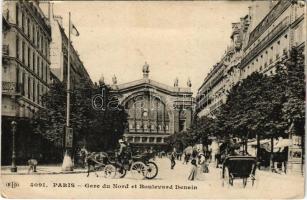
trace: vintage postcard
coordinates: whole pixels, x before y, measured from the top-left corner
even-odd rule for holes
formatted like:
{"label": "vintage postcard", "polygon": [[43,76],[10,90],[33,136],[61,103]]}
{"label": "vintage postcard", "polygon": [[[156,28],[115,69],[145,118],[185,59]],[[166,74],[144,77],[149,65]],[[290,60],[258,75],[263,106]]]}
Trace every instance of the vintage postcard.
{"label": "vintage postcard", "polygon": [[276,199],[304,199],[305,163],[305,126],[306,2],[302,0],[226,1],[90,1],[4,0],[2,4],[1,147],[1,197],[6,198],[166,199]]}

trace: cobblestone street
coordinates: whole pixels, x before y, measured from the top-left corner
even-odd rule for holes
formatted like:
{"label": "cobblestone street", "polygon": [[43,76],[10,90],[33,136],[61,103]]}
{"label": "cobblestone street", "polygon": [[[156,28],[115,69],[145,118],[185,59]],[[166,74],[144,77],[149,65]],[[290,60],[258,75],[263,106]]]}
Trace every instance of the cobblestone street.
{"label": "cobblestone street", "polygon": [[[304,193],[304,178],[300,175],[286,175],[276,174],[265,171],[256,171],[256,183],[253,187],[249,181],[244,189],[242,185],[242,180],[234,180],[234,186],[229,186],[226,182],[223,187],[221,176],[221,169],[217,168],[211,163],[209,167],[210,173],[206,174],[204,180],[190,181],[187,180],[191,166],[190,164],[186,165],[182,164],[182,161],[177,161],[174,171],[170,169],[170,161],[167,158],[155,159],[159,169],[159,174],[154,180],[139,180],[132,176],[130,172],[122,179],[107,179],[103,177],[96,177],[92,172],[88,178],[85,173],[65,174],[26,175],[2,175],[2,183],[5,185],[13,181],[19,184],[19,187],[6,189],[4,195],[9,197],[12,192],[17,196],[17,190],[21,188],[43,198],[44,196],[43,191],[52,189],[56,195],[59,192],[64,192],[72,197],[77,194],[81,198],[91,197],[92,198],[110,198],[114,197],[114,188],[118,190],[116,198],[138,198],[146,192],[147,198],[171,198],[174,193],[178,194],[183,198],[222,198],[226,196],[230,198],[302,198]],[[162,187],[169,189],[158,189]]]}

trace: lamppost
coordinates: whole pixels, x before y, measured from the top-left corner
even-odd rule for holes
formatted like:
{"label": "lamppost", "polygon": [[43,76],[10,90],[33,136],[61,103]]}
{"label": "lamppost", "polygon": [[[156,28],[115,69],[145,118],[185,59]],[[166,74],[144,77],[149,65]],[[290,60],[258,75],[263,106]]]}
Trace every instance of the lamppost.
{"label": "lamppost", "polygon": [[17,172],[16,159],[15,143],[15,139],[16,127],[17,123],[14,121],[11,122],[12,130],[12,161],[11,172]]}

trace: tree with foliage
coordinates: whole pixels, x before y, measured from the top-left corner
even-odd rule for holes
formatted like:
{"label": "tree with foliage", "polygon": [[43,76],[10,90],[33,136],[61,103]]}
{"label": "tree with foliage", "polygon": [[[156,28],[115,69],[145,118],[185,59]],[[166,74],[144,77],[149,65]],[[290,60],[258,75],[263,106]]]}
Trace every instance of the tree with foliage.
{"label": "tree with foliage", "polygon": [[175,146],[176,147],[180,149],[199,143],[201,143],[205,145],[208,145],[210,140],[209,138],[216,135],[216,133],[219,129],[218,124],[219,126],[218,121],[212,118],[206,117],[200,117],[202,118],[195,117],[191,126],[187,131],[180,132],[170,136],[168,139],[168,144],[173,147]]}
{"label": "tree with foliage", "polygon": [[[127,115],[124,110],[114,110],[110,109],[98,110],[92,106],[92,99],[96,94],[100,94],[102,86],[104,87],[108,94],[111,88],[105,85],[102,85],[98,88],[93,87],[82,79],[79,84],[74,87],[71,96],[71,102],[70,125],[73,129],[74,137],[74,147],[85,145],[90,151],[102,151],[114,148],[117,141],[123,135],[126,121],[127,119]],[[56,145],[62,145],[64,137],[64,130],[66,122],[66,89],[62,83],[52,83],[49,90],[42,98],[45,107],[37,112],[32,123],[35,127],[35,131]],[[106,102],[109,100],[105,97]]]}
{"label": "tree with foliage", "polygon": [[[275,83],[280,90],[279,94],[285,99],[282,105],[282,112],[281,114],[284,121],[288,127],[288,133],[296,135],[301,136],[302,140],[302,145],[301,143],[302,151],[302,155],[306,154],[305,153],[305,100],[306,92],[305,94],[306,87],[305,78],[304,51],[303,47],[293,47],[290,52],[290,54],[285,56],[283,60],[277,64],[277,74],[274,78]],[[304,155],[302,158],[302,163],[304,163]]]}
{"label": "tree with foliage", "polygon": [[94,116],[92,124],[89,128],[91,130],[86,136],[87,146],[91,151],[91,149],[96,151],[100,149],[106,150],[110,150],[115,148],[118,142],[118,139],[122,138],[123,133],[126,129],[128,115],[125,111],[123,107],[116,102],[116,98],[111,98],[112,94],[111,93],[111,88],[107,85],[101,84],[95,91],[94,95],[101,94],[102,90],[104,91],[104,96],[105,96],[103,104],[104,104],[103,109],[91,109],[91,112]]}
{"label": "tree with foliage", "polygon": [[282,61],[278,62],[276,68],[276,75],[272,76],[268,76],[255,72],[243,80],[237,83],[231,90],[228,95],[226,103],[221,106],[218,113],[214,118],[209,118],[205,117],[195,120],[191,128],[184,134],[178,134],[173,137],[173,142],[178,140],[194,144],[201,139],[206,139],[208,135],[212,134],[221,139],[222,138],[226,139],[231,136],[237,137],[243,139],[247,148],[247,139],[257,137],[258,145],[259,150],[259,143],[261,138],[270,138],[272,142],[271,149],[271,153],[273,150],[273,138],[284,137],[288,136],[287,130],[290,129],[298,135],[304,136],[305,130],[305,86],[304,63],[303,48],[293,48],[290,52],[289,56],[284,57]]}
{"label": "tree with foliage", "polygon": [[63,141],[64,128],[66,123],[66,117],[65,119],[66,109],[66,91],[63,84],[59,82],[57,82],[50,85],[48,92],[42,96],[42,100],[44,107],[37,112],[35,114],[32,120],[32,124],[36,133],[42,135],[46,139],[55,144],[61,146]]}
{"label": "tree with foliage", "polygon": [[278,137],[283,132],[284,124],[280,123],[281,103],[281,99],[276,98],[274,87],[271,77],[255,72],[232,88],[229,94],[226,102],[221,108],[220,114],[216,118],[223,122],[223,132],[227,135],[231,134],[244,140],[247,141],[248,138],[255,138],[257,134],[265,138],[270,137]]}
{"label": "tree with foliage", "polygon": [[290,55],[285,57],[282,61],[277,64],[277,74],[274,78],[275,84],[279,87],[280,91],[284,91],[279,95],[283,95],[284,100],[282,109],[282,113],[284,121],[287,122],[289,127],[293,127],[294,131],[299,135],[304,135],[305,131],[304,125],[305,123],[305,78],[304,69],[305,71],[303,48],[299,48],[295,47],[290,51]]}

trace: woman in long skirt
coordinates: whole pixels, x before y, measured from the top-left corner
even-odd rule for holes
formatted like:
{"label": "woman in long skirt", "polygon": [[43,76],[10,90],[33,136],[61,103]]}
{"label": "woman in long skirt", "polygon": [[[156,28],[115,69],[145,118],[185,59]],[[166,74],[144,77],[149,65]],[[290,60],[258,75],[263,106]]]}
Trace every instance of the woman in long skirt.
{"label": "woman in long skirt", "polygon": [[191,180],[192,181],[196,179],[197,173],[197,163],[196,159],[197,157],[197,153],[198,152],[194,151],[193,150],[191,163],[192,165],[191,170],[189,175],[188,180]]}
{"label": "woman in long skirt", "polygon": [[200,180],[204,180],[205,173],[206,161],[204,154],[204,153],[201,152],[199,155],[198,160],[198,166],[197,171],[198,169],[197,175],[197,179]]}

